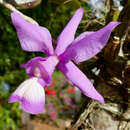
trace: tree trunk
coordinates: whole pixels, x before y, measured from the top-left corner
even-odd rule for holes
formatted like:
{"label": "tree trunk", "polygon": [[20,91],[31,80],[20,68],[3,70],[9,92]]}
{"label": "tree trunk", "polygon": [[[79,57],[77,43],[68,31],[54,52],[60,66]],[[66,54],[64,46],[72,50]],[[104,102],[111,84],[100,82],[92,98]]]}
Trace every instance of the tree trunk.
{"label": "tree trunk", "polygon": [[[122,22],[113,33],[113,36],[111,36],[110,40],[107,45],[103,51],[102,55],[103,61],[100,67],[100,72],[96,80],[95,81],[94,85],[99,92],[105,99],[105,104],[103,105],[95,101],[90,100],[86,99],[77,115],[75,116],[74,121],[70,129],[71,130],[124,130],[130,130],[130,0],[128,0],[127,4],[124,7],[119,16],[119,20],[117,20]],[[100,60],[100,55],[99,58]]]}

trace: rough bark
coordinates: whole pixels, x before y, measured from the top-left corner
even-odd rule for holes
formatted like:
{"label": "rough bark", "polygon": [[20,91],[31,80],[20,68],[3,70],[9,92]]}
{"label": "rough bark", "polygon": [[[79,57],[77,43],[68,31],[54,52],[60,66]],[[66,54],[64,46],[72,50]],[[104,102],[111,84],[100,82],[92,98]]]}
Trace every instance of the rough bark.
{"label": "rough bark", "polygon": [[78,113],[75,117],[71,127],[69,130],[129,130],[130,128],[130,0],[128,0],[128,2],[124,7],[122,11],[119,16],[119,21],[123,22],[122,23],[113,33],[107,45],[103,51],[99,56],[98,60],[104,61],[99,65],[100,71],[100,72],[98,76],[95,81],[95,84],[96,88],[102,95],[105,99],[105,104],[103,105],[95,101],[90,101],[92,100],[85,99],[84,105],[83,105]]}

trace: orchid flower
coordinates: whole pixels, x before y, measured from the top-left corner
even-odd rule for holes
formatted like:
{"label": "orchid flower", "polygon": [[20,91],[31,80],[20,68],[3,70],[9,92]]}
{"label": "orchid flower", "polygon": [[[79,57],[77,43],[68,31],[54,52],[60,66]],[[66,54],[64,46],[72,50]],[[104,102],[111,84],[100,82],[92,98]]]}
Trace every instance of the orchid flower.
{"label": "orchid flower", "polygon": [[111,22],[103,28],[97,31],[93,32],[85,32],[81,34],[75,39],[75,34],[78,26],[82,18],[83,14],[83,9],[79,8],[74,14],[69,22],[59,36],[57,40],[57,45],[55,51],[53,48],[51,35],[47,28],[35,25],[28,22],[21,16],[17,13],[13,12],[11,16],[14,27],[15,26],[20,43],[23,50],[31,52],[43,52],[49,56],[45,57],[46,58],[41,57],[37,57],[33,58],[25,64],[21,66],[26,69],[26,73],[31,77],[24,81],[16,90],[11,96],[9,100],[9,103],[20,101],[23,110],[30,113],[35,114],[42,113],[45,102],[45,92],[44,87],[50,85],[52,78],[52,74],[56,66],[65,76],[69,83],[77,87],[81,90],[83,94],[93,99],[97,100],[103,104],[104,103],[104,99],[96,90],[92,84],[89,80],[85,75],[73,62],[77,63],[82,62],[91,58],[97,54],[106,44],[112,31],[120,22]]}

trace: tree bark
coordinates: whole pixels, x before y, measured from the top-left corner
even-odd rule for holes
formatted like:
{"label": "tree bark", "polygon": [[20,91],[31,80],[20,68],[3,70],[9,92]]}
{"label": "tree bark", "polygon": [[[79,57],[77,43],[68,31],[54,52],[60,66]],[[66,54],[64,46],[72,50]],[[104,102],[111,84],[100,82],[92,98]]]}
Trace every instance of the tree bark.
{"label": "tree bark", "polygon": [[130,0],[128,0],[127,4],[124,7],[119,16],[119,20],[117,20],[122,22],[114,32],[109,41],[107,45],[99,57],[99,59],[103,58],[103,61],[99,68],[100,68],[100,72],[98,76],[95,81],[94,85],[99,92],[105,99],[105,104],[103,105],[95,101],[90,100],[86,99],[83,105],[78,113],[74,118],[73,124],[69,130],[83,130],[81,129],[90,130],[129,130],[130,128]]}

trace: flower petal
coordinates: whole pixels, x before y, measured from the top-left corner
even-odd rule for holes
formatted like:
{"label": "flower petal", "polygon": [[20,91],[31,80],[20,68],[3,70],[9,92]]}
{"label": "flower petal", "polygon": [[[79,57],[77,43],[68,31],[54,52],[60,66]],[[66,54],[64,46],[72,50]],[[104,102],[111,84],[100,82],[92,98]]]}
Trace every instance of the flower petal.
{"label": "flower petal", "polygon": [[27,64],[22,64],[21,67],[26,69],[26,73],[31,77],[32,77],[36,76],[34,74],[34,72],[39,73],[40,73],[40,71],[37,67],[39,62],[42,62],[47,60],[47,58],[38,57],[34,57],[36,58],[33,58],[26,63]]}
{"label": "flower petal", "polygon": [[72,60],[77,63],[80,62],[82,62],[91,58],[101,51],[101,50],[106,44],[109,38],[112,31],[119,23],[120,22],[112,22],[110,23],[106,26],[98,31],[91,33],[86,36],[80,40],[75,40],[71,45],[60,57],[60,59],[66,60],[67,61],[71,59]]}
{"label": "flower petal", "polygon": [[73,85],[79,88],[83,93],[85,95],[91,98],[95,99],[99,101],[103,104],[104,104],[104,100],[103,98],[96,90],[93,86],[92,84],[87,78],[84,73],[83,73],[70,61],[66,63],[60,62],[58,65],[59,70],[64,73],[64,74],[69,82]]}
{"label": "flower petal", "polygon": [[55,52],[58,56],[59,55],[64,52],[67,47],[71,44],[74,39],[75,34],[78,26],[82,18],[83,14],[83,9],[81,8],[77,10],[69,22],[59,36],[57,42],[57,46]]}
{"label": "flower petal", "polygon": [[17,13],[13,12],[12,14],[11,12],[11,16],[14,27],[15,26],[19,40],[20,40],[21,46],[23,49],[23,50],[31,52],[35,52],[39,51],[40,52],[44,52],[50,55],[54,53],[53,52],[52,41],[50,32],[45,27],[41,27],[30,23],[23,19],[22,16],[21,16]]}
{"label": "flower petal", "polygon": [[37,82],[38,78],[30,78],[32,79],[25,80],[16,90],[11,96],[8,102],[10,103],[18,101],[22,102],[21,103],[22,109],[27,112],[32,114],[36,114],[44,112],[43,111],[44,106],[45,102],[45,92],[43,87]]}
{"label": "flower petal", "polygon": [[26,71],[30,76],[31,77],[35,77],[33,76],[37,77],[41,78],[39,80],[41,84],[42,82],[41,80],[43,79],[46,83],[48,85],[50,84],[52,79],[51,77],[56,65],[57,65],[59,61],[57,57],[55,56],[51,56],[44,58],[41,57],[37,57],[33,58],[25,64],[21,66],[23,67],[27,70]]}
{"label": "flower petal", "polygon": [[72,42],[75,43],[79,41],[88,35],[93,33],[95,32],[89,31],[91,32],[88,31],[86,32],[81,33],[77,38],[76,36],[76,39]]}

